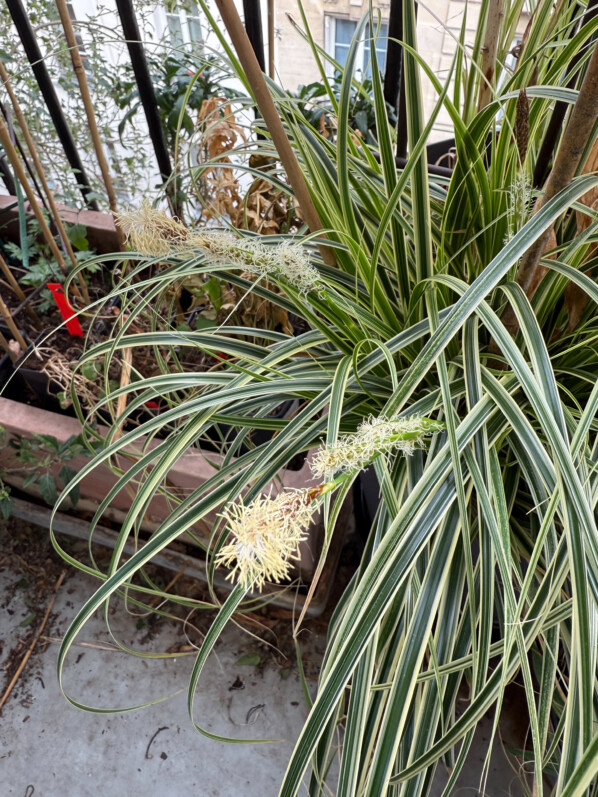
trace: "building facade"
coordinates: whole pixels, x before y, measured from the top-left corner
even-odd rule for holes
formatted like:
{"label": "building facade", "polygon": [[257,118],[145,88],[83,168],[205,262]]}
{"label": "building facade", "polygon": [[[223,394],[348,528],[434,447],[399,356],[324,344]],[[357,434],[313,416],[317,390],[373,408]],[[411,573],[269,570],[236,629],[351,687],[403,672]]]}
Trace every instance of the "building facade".
{"label": "building facade", "polygon": [[[462,25],[465,18],[466,43],[473,43],[479,22],[480,0],[435,0],[427,4],[419,4],[417,24],[418,51],[437,77],[443,81],[448,74],[460,35]],[[276,0],[275,11],[277,79],[285,89],[294,91],[297,87],[320,80],[320,75],[309,44],[301,34],[303,24],[296,0]],[[344,64],[349,44],[360,19],[369,9],[369,0],[302,0],[305,16],[314,42],[339,63]],[[373,5],[379,14],[379,27],[376,48],[380,68],[384,70],[390,0],[373,0]],[[452,127],[448,113],[443,109],[439,113],[430,141],[440,140],[452,136]],[[436,104],[438,94],[422,72],[424,111],[427,119]],[[366,78],[368,73],[369,47],[365,40],[357,54],[357,68]],[[529,15],[523,14],[517,29],[518,37],[522,35]],[[333,67],[328,63],[328,74],[332,73]]]}

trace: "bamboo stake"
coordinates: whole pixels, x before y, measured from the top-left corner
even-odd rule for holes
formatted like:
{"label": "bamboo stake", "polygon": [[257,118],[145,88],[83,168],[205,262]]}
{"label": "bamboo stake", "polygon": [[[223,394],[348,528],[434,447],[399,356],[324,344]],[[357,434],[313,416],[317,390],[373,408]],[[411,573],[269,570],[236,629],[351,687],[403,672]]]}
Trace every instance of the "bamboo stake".
{"label": "bamboo stake", "polygon": [[[103,148],[96,120],[85,71],[80,55],[74,31],[65,0],[55,0],[57,5],[70,54],[75,74],[77,78],[92,141],[106,190],[111,211],[115,219],[118,212],[117,202],[109,167]],[[125,239],[122,229],[116,223],[116,232],[119,247],[121,251],[125,251]]]}
{"label": "bamboo stake", "polygon": [[[133,356],[133,349],[130,347],[123,350],[123,360],[119,388],[125,388],[130,384]],[[116,419],[125,411],[128,398],[127,394],[123,393],[117,400],[116,411]],[[119,422],[114,437],[115,441],[121,437],[122,433],[122,428],[124,420]]]}
{"label": "bamboo stake", "polygon": [[26,296],[10,269],[2,257],[0,255],[0,267],[10,286],[13,291],[17,297],[21,302],[25,300]]}
{"label": "bamboo stake", "polygon": [[[598,45],[594,45],[594,49],[564,133],[542,196],[535,205],[534,213],[571,183],[576,174],[583,153],[593,131],[598,113]],[[531,246],[522,257],[515,279],[530,299],[534,295],[543,275],[538,269],[541,257],[553,232],[553,227],[549,227]],[[520,327],[512,306],[507,306],[501,318],[502,323],[514,338]],[[489,352],[496,355],[500,350],[496,341],[490,340]],[[505,364],[492,362],[493,367],[503,368]]]}
{"label": "bamboo stake", "polygon": [[[0,268],[7,280],[11,288],[21,303],[25,301],[27,297],[12,273],[9,267],[0,255]],[[32,308],[27,305],[25,309],[34,325],[40,331],[43,327],[42,323],[36,312]]]}
{"label": "bamboo stake", "polygon": [[58,591],[66,574],[66,571],[62,571],[54,587],[52,595],[39,628],[21,661],[18,668],[10,682],[6,688],[0,699],[0,710],[2,709],[19,678],[38,641],[47,622],[52,608],[54,604]]}
{"label": "bamboo stake", "polygon": [[[577,171],[585,148],[593,131],[598,113],[598,45],[594,45],[594,49],[558,151],[541,200],[543,205],[571,183]],[[517,272],[516,281],[527,293],[533,283],[539,262],[552,229],[550,227],[525,253]]]}
{"label": "bamboo stake", "polygon": [[[34,214],[38,222],[41,231],[54,257],[63,273],[68,274],[69,272],[62,254],[55,241],[32,190],[17,153],[13,145],[7,127],[0,116],[0,141],[13,167],[16,177],[23,187]],[[83,300],[80,290],[73,284],[73,293]],[[85,297],[85,301],[89,302],[86,286],[81,289]]]}
{"label": "bamboo stake", "polygon": [[[8,74],[2,61],[0,59],[0,77],[8,94],[16,117],[24,137],[36,171],[38,175],[48,202],[57,229],[69,258],[74,267],[78,266],[76,258],[55,201],[54,196],[47,182],[43,168],[25,118],[17,98],[12,88]],[[78,274],[78,281],[85,300],[89,303],[89,298],[84,280]]]}
{"label": "bamboo stake", "polygon": [[0,296],[0,313],[13,336],[23,351],[27,348],[27,344],[17,327],[8,308],[2,298]]}
{"label": "bamboo stake", "polygon": [[[215,0],[224,24],[235,48],[243,69],[252,88],[259,111],[269,131],[303,216],[312,233],[322,229],[322,225],[299,164],[296,158],[252,47],[233,0]],[[320,244],[320,251],[325,262],[329,265],[337,265],[332,250]]]}
{"label": "bamboo stake", "polygon": [[271,79],[274,79],[275,71],[275,19],[274,0],[268,0],[267,8],[268,38],[268,74]]}
{"label": "bamboo stake", "polygon": [[0,332],[0,346],[9,357],[12,363],[16,362],[17,357],[16,351],[14,352],[5,336]]}
{"label": "bamboo stake", "polygon": [[482,50],[482,59],[481,68],[482,72],[478,102],[478,112],[487,106],[492,98],[495,80],[496,63],[499,35],[503,15],[503,0],[493,0],[488,6],[485,35]]}

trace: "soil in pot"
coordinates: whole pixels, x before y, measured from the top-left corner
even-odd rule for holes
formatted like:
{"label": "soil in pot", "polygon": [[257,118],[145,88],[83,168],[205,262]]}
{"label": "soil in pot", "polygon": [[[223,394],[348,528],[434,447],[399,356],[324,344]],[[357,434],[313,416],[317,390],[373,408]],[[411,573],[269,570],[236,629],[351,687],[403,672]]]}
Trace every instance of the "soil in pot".
{"label": "soil in pot", "polygon": [[[38,334],[34,341],[17,361],[15,367],[34,393],[41,407],[53,411],[68,411],[73,414],[71,396],[71,383],[74,379],[74,387],[80,402],[85,409],[93,407],[100,394],[100,379],[91,378],[102,374],[99,367],[91,367],[92,374],[83,372],[77,365],[86,345],[86,337],[72,336],[62,327],[54,331],[45,330]],[[87,339],[88,345],[99,342],[108,336],[115,316],[119,310],[115,310],[114,315],[95,319],[92,330]]]}
{"label": "soil in pot", "polygon": [[[46,331],[40,333],[31,345],[14,365],[37,397],[42,407],[54,411],[66,410],[67,406],[66,397],[69,391],[74,368],[83,351],[83,338],[75,338],[60,330],[51,335]],[[84,385],[78,385],[82,390]]]}

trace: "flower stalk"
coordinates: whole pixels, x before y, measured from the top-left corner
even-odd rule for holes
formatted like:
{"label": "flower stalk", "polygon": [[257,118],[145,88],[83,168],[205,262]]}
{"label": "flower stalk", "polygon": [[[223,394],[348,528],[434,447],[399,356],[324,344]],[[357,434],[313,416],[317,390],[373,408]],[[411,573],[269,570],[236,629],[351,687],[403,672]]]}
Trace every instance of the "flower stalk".
{"label": "flower stalk", "polygon": [[266,581],[279,583],[289,577],[291,562],[299,558],[299,546],[307,537],[307,530],[318,507],[318,499],[327,492],[334,488],[334,484],[324,484],[317,487],[283,492],[274,497],[263,495],[247,505],[240,503],[227,505],[222,514],[229,526],[232,537],[231,542],[223,547],[216,555],[216,566],[233,567],[226,579],[233,580],[236,576],[247,591],[253,588],[261,591]]}
{"label": "flower stalk", "polygon": [[173,254],[188,256],[201,252],[214,263],[219,263],[264,277],[284,280],[296,287],[303,296],[317,287],[320,281],[319,274],[302,247],[286,241],[276,245],[265,245],[256,237],[240,237],[226,231],[206,229],[199,231],[190,230],[161,210],[153,208],[147,200],[139,208],[119,214],[118,223],[129,239],[133,247],[143,255],[157,257]]}
{"label": "flower stalk", "polygon": [[381,417],[372,417],[362,422],[355,433],[344,436],[335,443],[318,451],[313,460],[311,466],[314,476],[328,478],[337,473],[352,474],[365,468],[380,454],[395,451],[408,455],[418,448],[422,447],[426,438],[444,429],[444,424],[424,417],[415,416],[391,420]]}
{"label": "flower stalk", "polygon": [[231,568],[227,580],[237,579],[247,591],[254,588],[261,591],[266,581],[278,583],[289,578],[291,562],[299,558],[299,546],[307,537],[307,530],[323,496],[337,488],[340,484],[371,463],[379,454],[399,451],[407,455],[423,445],[425,438],[445,428],[442,423],[423,417],[415,417],[392,420],[372,417],[361,424],[356,433],[343,437],[336,443],[317,452],[311,466],[315,476],[326,478],[318,487],[282,492],[275,497],[262,496],[247,505],[240,503],[227,505],[222,514],[230,529],[230,541],[216,553],[215,565]]}

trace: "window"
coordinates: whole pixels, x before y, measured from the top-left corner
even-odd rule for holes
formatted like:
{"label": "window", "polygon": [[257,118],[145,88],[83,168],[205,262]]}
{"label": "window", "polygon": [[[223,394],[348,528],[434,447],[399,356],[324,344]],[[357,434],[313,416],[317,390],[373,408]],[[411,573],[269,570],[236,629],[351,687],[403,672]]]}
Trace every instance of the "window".
{"label": "window", "polygon": [[202,42],[202,32],[198,4],[192,0],[178,0],[178,2],[172,1],[165,3],[166,17],[165,31],[173,48],[180,48],[184,46],[193,47],[200,47]]}
{"label": "window", "polygon": [[[379,71],[384,73],[385,69],[388,38],[388,24],[382,21],[378,27],[378,34],[375,40],[375,50]],[[368,25],[366,29],[366,39],[364,43],[364,77],[371,78],[371,55],[370,48],[374,43],[371,39]],[[375,28],[372,35],[376,33]]]}
{"label": "window", "polygon": [[[343,68],[346,63],[350,46],[357,27],[357,22],[349,19],[325,16],[325,29],[326,49]],[[363,39],[358,46],[355,71],[363,78],[371,78],[371,43],[369,24],[365,28]],[[388,32],[388,23],[382,21],[378,26],[375,48],[379,68],[382,73],[385,68]],[[332,75],[333,68],[328,64],[328,74]]]}
{"label": "window", "polygon": [[334,58],[344,68],[348,55],[351,42],[356,29],[357,23],[353,21],[344,19],[334,19],[335,36],[334,37]]}

